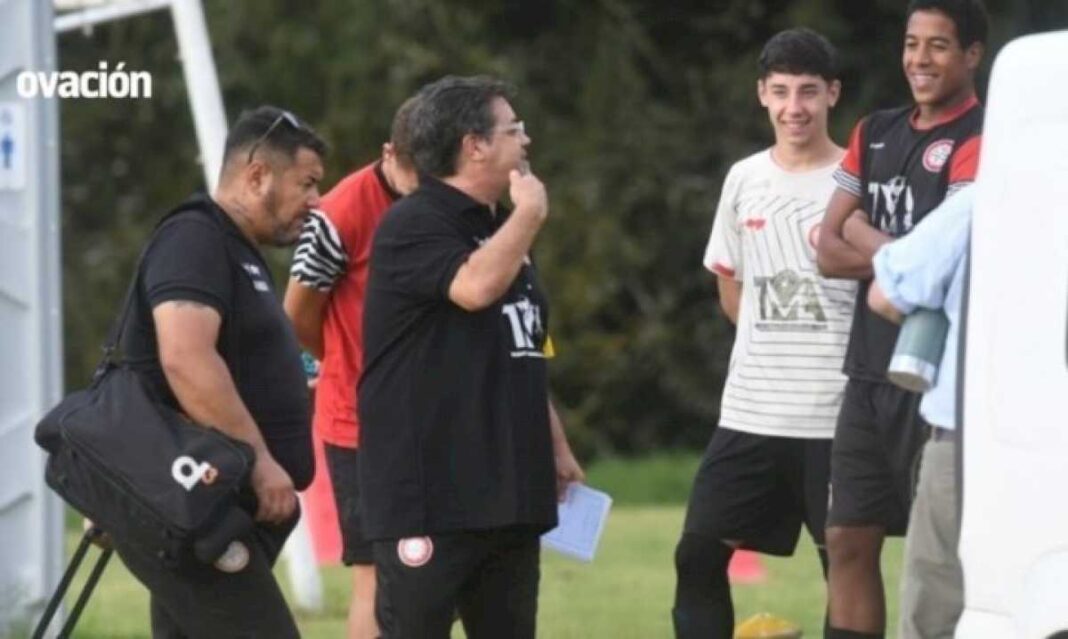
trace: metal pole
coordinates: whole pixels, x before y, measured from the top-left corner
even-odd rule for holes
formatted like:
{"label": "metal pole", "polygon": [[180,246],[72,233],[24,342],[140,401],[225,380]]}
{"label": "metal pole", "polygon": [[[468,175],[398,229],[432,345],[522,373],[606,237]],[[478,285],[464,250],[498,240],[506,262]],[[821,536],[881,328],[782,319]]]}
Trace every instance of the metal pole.
{"label": "metal pole", "polygon": [[206,184],[209,192],[214,191],[222,164],[223,149],[227,132],[227,123],[206,24],[200,0],[171,0],[171,7],[182,63],[182,67],[190,101]]}
{"label": "metal pole", "polygon": [[62,33],[82,28],[88,28],[100,23],[116,20],[164,8],[171,4],[171,0],[130,0],[122,4],[104,5],[63,14],[55,18],[53,23],[56,33]]}

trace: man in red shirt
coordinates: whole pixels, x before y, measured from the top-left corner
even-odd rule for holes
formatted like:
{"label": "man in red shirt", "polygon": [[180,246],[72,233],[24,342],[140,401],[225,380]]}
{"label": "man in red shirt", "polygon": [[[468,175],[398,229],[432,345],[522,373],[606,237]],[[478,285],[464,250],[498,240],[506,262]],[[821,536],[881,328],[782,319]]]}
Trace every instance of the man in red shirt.
{"label": "man in red shirt", "polygon": [[343,544],[342,562],[353,567],[353,595],[348,614],[348,639],[361,639],[379,636],[374,614],[375,576],[370,543],[364,540],[359,506],[358,463],[359,430],[356,413],[356,388],[363,360],[362,320],[372,237],[384,214],[396,199],[413,191],[419,182],[408,151],[407,117],[415,100],[410,99],[399,108],[392,123],[391,140],[383,145],[381,158],[344,178],[321,200],[321,211],[314,211],[304,228],[294,258],[284,303],[302,346],[322,363],[316,391],[313,429],[323,441],[327,465],[335,497]]}

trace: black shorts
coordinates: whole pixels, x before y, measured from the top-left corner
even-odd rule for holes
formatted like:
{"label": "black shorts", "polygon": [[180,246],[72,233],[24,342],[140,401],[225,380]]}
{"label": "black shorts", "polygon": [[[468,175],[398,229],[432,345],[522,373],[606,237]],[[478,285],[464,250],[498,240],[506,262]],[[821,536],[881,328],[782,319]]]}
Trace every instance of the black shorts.
{"label": "black shorts", "polygon": [[343,545],[342,560],[345,565],[369,565],[373,564],[372,545],[364,536],[363,530],[358,471],[358,450],[324,443],[325,454],[337,510]]}
{"label": "black shorts", "polygon": [[889,383],[850,379],[847,384],[834,438],[831,467],[831,496],[827,526],[845,527],[856,526],[882,526],[888,536],[901,536],[906,532],[918,457],[928,428],[918,412],[921,395],[903,390]]}
{"label": "black shorts", "polygon": [[801,524],[805,524],[817,545],[823,545],[827,503],[831,439],[808,439],[757,435],[720,427],[714,432],[697,472],[687,510],[684,531],[717,539],[741,542],[739,547],[782,556],[792,555],[799,537]]}
{"label": "black shorts", "polygon": [[540,577],[540,539],[538,533],[529,529],[507,528],[496,530],[463,532],[412,538],[374,541],[374,550],[377,582],[376,613],[382,639],[401,639],[415,637],[426,639],[449,639],[457,611],[467,636],[473,639],[534,639],[536,632],[538,585]]}

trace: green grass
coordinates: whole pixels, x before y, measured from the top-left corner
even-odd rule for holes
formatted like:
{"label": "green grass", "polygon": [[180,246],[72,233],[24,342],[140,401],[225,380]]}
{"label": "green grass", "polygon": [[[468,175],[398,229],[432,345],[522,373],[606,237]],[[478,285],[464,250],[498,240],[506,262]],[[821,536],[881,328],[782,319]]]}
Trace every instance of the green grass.
{"label": "green grass", "polygon": [[[642,639],[671,636],[670,612],[674,588],[673,552],[684,514],[684,504],[697,462],[693,455],[664,455],[642,460],[610,460],[592,467],[589,473],[590,484],[614,495],[615,501],[596,561],[588,566],[547,552],[544,556],[539,605],[539,636],[551,639],[628,638]],[[795,558],[763,558],[769,576],[763,584],[734,586],[737,620],[765,610],[800,623],[807,638],[821,637],[825,592],[813,546],[804,536]],[[119,639],[148,637],[147,595],[117,560],[110,566],[79,624],[77,637]],[[324,610],[317,614],[297,613],[302,634],[309,639],[343,637],[350,575],[338,566],[322,570],[326,598]],[[884,565],[890,609],[889,619],[894,620],[901,542],[893,539],[884,550]],[[72,547],[78,536],[73,530],[69,536]],[[887,636],[896,636],[893,620]],[[464,636],[458,629],[453,636]]]}

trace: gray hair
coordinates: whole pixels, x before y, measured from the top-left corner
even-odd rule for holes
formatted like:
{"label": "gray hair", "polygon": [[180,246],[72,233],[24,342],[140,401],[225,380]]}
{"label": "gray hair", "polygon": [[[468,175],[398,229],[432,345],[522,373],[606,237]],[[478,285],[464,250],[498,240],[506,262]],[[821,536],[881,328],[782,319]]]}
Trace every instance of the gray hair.
{"label": "gray hair", "polygon": [[464,137],[469,134],[487,138],[491,135],[495,122],[492,106],[494,98],[510,99],[516,92],[511,85],[487,76],[446,76],[420,89],[408,120],[412,158],[418,171],[440,178],[453,176],[458,169],[458,160]]}

